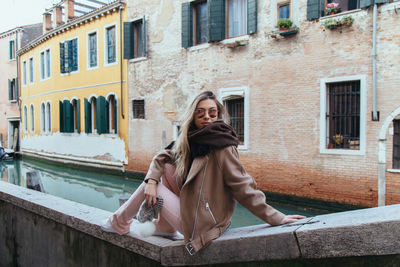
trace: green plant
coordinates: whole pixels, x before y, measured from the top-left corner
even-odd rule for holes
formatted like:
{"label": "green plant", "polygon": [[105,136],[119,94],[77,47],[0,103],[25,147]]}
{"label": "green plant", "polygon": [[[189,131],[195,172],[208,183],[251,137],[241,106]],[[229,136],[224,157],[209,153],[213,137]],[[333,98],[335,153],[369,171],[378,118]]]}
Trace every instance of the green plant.
{"label": "green plant", "polygon": [[351,26],[354,20],[351,16],[344,16],[341,20],[341,24],[344,26]]}
{"label": "green plant", "polygon": [[295,27],[295,26],[291,20],[287,18],[280,18],[277,23],[277,28],[284,30],[282,29],[288,29],[294,27]]}
{"label": "green plant", "polygon": [[326,21],[325,19],[324,26],[326,29],[330,29],[335,28],[342,25],[341,21],[337,19],[327,19]]}
{"label": "green plant", "polygon": [[340,8],[339,3],[330,3],[325,7],[327,7],[326,10],[326,15],[330,15],[339,13],[341,11]]}

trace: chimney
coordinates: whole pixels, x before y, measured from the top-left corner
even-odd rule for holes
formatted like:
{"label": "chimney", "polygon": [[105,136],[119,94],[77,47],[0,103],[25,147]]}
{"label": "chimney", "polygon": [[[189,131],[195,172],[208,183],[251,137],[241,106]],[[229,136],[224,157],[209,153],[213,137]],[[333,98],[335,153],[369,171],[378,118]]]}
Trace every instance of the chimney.
{"label": "chimney", "polygon": [[74,18],[74,0],[66,0],[64,3],[64,7],[66,20],[67,22]]}
{"label": "chimney", "polygon": [[43,33],[44,33],[52,29],[52,25],[51,14],[52,13],[47,12],[43,13]]}
{"label": "chimney", "polygon": [[63,24],[62,15],[62,6],[54,6],[53,9],[53,28],[55,28]]}

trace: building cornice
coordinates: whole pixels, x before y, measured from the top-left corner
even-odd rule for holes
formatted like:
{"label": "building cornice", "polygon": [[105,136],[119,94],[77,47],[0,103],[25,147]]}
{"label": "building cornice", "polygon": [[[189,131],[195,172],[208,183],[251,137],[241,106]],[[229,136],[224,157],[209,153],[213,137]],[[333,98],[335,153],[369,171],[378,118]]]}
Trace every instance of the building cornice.
{"label": "building cornice", "polygon": [[18,56],[22,55],[42,43],[50,39],[55,36],[63,33],[70,30],[81,26],[92,21],[108,15],[118,11],[119,9],[123,9],[125,4],[125,0],[117,0],[113,2],[84,15],[78,17],[72,20],[65,24],[59,26],[49,31],[35,39],[17,51]]}
{"label": "building cornice", "polygon": [[15,28],[11,30],[5,31],[7,32],[0,33],[0,39],[5,37],[10,36],[19,32],[22,31],[23,28],[22,27],[18,27],[16,28]]}

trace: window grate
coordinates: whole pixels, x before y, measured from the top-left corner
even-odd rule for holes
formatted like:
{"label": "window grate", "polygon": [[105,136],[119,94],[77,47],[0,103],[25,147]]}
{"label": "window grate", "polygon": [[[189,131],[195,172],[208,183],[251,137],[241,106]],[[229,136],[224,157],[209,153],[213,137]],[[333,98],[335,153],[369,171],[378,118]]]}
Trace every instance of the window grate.
{"label": "window grate", "polygon": [[360,81],[352,81],[350,82],[331,83],[327,85],[328,91],[327,98],[328,107],[326,116],[328,128],[327,140],[328,148],[351,149],[360,150]]}
{"label": "window grate", "polygon": [[144,100],[134,100],[132,101],[133,113],[133,118],[140,119],[145,119],[145,104]]}
{"label": "window grate", "polygon": [[240,144],[243,145],[244,143],[244,98],[235,98],[237,99],[226,100],[225,99],[224,104],[231,118],[231,125],[237,133]]}
{"label": "window grate", "polygon": [[400,169],[400,120],[393,120],[394,129],[393,138],[393,168],[396,169]]}

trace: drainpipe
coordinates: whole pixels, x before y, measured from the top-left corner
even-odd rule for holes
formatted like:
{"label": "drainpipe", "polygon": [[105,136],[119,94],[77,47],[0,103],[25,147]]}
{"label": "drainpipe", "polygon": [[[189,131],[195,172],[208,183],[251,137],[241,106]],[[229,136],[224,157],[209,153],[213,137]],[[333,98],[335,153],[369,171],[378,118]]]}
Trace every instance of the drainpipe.
{"label": "drainpipe", "polygon": [[372,58],[372,69],[373,67],[372,74],[372,79],[373,93],[372,100],[373,104],[372,119],[374,121],[378,121],[377,108],[377,94],[376,89],[377,91],[377,86],[376,73],[377,75],[376,63],[377,51],[376,46],[377,36],[376,38],[377,22],[377,4],[374,4],[373,9],[373,37]]}
{"label": "drainpipe", "polygon": [[121,113],[122,119],[124,119],[123,102],[123,67],[122,60],[123,62],[122,53],[122,15],[122,11],[123,7],[121,6],[119,10],[120,20],[120,28],[119,26],[120,34],[120,72],[120,85],[121,99],[120,103],[121,109]]}

